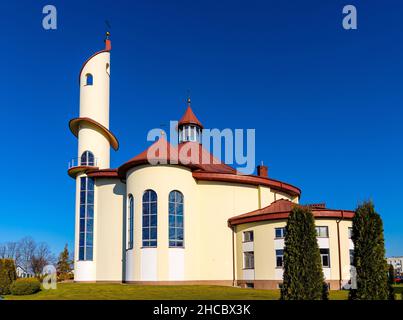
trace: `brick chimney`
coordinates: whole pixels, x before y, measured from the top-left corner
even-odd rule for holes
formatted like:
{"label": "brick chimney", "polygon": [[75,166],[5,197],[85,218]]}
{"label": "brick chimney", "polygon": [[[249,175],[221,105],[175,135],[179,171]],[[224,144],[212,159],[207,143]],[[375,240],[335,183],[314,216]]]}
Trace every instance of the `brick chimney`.
{"label": "brick chimney", "polygon": [[261,177],[266,177],[267,179],[268,175],[268,167],[262,164],[257,166],[257,175]]}

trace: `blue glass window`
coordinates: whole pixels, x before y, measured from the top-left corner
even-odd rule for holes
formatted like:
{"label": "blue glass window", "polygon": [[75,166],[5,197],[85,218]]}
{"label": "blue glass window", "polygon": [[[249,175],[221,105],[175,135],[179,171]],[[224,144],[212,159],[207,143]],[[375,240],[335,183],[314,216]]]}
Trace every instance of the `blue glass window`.
{"label": "blue glass window", "polygon": [[87,75],[86,73],[86,85],[88,86],[92,86],[93,84],[93,75],[88,73]]}
{"label": "blue glass window", "polygon": [[143,195],[142,204],[143,209],[142,216],[142,247],[157,247],[157,194],[152,190],[146,190]]}
{"label": "blue glass window", "polygon": [[183,211],[184,201],[183,194],[178,191],[171,191],[169,195],[169,247],[184,247],[184,209]]}
{"label": "blue glass window", "polygon": [[[95,161],[94,154],[90,151],[86,150],[88,151],[84,151],[81,156],[80,166],[95,166]],[[81,186],[81,190],[86,190],[86,186],[85,184]],[[91,186],[88,187],[91,189]]]}
{"label": "blue glass window", "polygon": [[93,243],[94,221],[94,214],[93,210],[94,202],[94,182],[93,178],[81,177],[80,180],[80,207],[79,238],[79,260],[93,260]]}
{"label": "blue glass window", "polygon": [[129,195],[128,218],[128,237],[127,248],[128,250],[133,248],[134,234],[134,199],[132,195]]}

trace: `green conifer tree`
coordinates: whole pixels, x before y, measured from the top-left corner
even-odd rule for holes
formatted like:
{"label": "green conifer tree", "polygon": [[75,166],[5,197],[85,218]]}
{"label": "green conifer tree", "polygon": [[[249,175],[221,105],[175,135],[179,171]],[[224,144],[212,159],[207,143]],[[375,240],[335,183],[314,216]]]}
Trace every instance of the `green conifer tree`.
{"label": "green conifer tree", "polygon": [[284,262],[283,285],[281,292],[281,300],[318,300],[327,298],[327,290],[324,290],[324,279],[320,254],[318,244],[314,218],[309,208],[299,206],[295,206],[290,214],[287,222],[285,239],[284,256]]}
{"label": "green conifer tree", "polygon": [[390,296],[390,289],[388,283],[388,268],[385,256],[385,252],[383,230],[383,224],[379,214],[376,213],[372,202],[366,202],[357,207],[353,221],[353,233],[352,238],[354,245],[354,262],[353,264],[356,269],[356,280],[357,288],[350,290],[349,298],[363,300],[387,300]]}
{"label": "green conifer tree", "polygon": [[69,275],[70,274],[72,270],[71,266],[72,262],[70,261],[69,256],[68,245],[66,244],[63,251],[60,253],[59,258],[57,264],[57,270],[59,277],[59,279],[63,280],[68,279]]}

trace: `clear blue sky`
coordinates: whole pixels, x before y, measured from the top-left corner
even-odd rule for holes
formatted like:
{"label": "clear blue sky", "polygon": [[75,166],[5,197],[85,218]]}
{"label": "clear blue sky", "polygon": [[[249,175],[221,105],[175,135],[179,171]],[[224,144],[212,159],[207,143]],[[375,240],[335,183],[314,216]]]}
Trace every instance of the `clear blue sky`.
{"label": "clear blue sky", "polygon": [[[403,255],[403,203],[402,199],[403,167],[402,120],[403,116],[403,4],[397,1],[206,1],[70,1],[50,1],[58,8],[58,30],[46,32],[42,27],[42,8],[46,3],[42,1],[2,1],[0,5],[1,47],[1,101],[3,152],[0,161],[2,172],[0,215],[0,242],[15,240],[29,234],[38,241],[47,241],[57,253],[67,241],[72,248],[74,235],[74,182],[66,173],[68,160],[77,156],[77,141],[68,128],[68,121],[78,115],[79,101],[78,73],[83,62],[93,53],[102,48],[106,18],[112,26],[111,87],[111,129],[120,140],[121,148],[117,153],[112,151],[112,167],[118,166],[144,149],[148,130],[179,118],[185,110],[186,90],[191,88],[194,111],[204,125],[211,128],[256,128],[256,162],[263,160],[269,167],[269,176],[300,186],[302,190],[302,203],[325,202],[330,208],[354,209],[361,200],[372,199],[384,221],[387,255]],[[358,11],[358,30],[348,32],[342,28],[342,9],[345,4],[355,4]]]}

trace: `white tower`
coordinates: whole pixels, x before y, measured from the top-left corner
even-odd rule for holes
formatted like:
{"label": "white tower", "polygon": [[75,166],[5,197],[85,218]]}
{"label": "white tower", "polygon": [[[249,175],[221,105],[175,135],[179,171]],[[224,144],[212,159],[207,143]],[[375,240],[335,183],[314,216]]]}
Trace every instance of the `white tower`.
{"label": "white tower", "polygon": [[68,174],[76,180],[76,210],[75,243],[75,281],[94,281],[96,277],[96,221],[97,217],[96,210],[96,186],[93,178],[87,177],[86,172],[95,170],[106,169],[110,167],[110,147],[117,150],[119,145],[117,139],[109,130],[109,107],[110,85],[110,59],[111,43],[108,32],[105,41],[105,49],[95,53],[83,64],[79,75],[80,95],[80,115],[69,122],[70,131],[78,138],[78,157],[72,160],[69,165]]}

